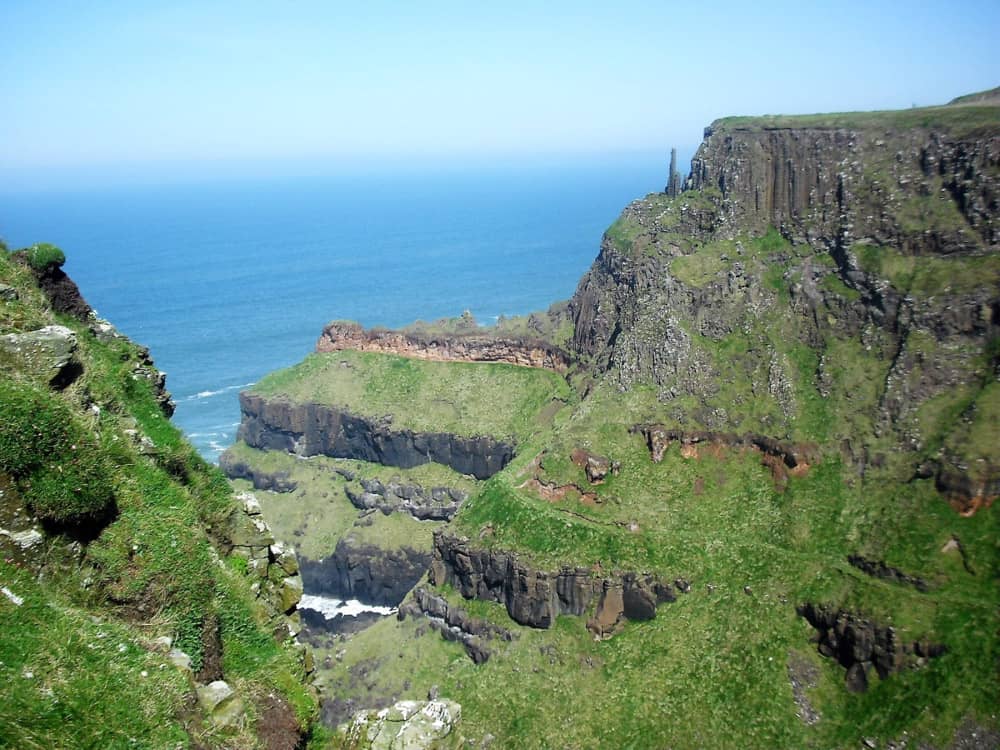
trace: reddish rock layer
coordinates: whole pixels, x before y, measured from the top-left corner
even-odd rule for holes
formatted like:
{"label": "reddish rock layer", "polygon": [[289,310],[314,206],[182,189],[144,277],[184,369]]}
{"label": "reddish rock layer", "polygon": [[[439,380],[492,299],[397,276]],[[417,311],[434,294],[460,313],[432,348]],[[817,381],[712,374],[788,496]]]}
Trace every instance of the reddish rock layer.
{"label": "reddish rock layer", "polygon": [[492,336],[485,334],[440,334],[436,335],[381,329],[366,329],[355,323],[338,321],[327,324],[316,345],[316,352],[351,350],[383,353],[431,361],[500,362],[522,366],[542,368],[565,374],[570,365],[569,355],[548,342],[534,339]]}

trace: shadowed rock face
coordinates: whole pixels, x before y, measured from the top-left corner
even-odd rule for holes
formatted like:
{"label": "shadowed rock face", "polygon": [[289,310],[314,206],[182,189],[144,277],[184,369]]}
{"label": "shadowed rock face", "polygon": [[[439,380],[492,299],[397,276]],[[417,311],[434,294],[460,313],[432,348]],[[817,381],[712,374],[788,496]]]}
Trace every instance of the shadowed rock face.
{"label": "shadowed rock face", "polygon": [[356,599],[364,603],[382,606],[397,606],[427,570],[431,557],[428,551],[405,547],[389,550],[368,544],[358,544],[349,535],[339,541],[332,555],[316,562],[302,557],[299,561],[304,588],[312,594],[343,599]]}
{"label": "shadowed rock face", "polygon": [[430,567],[429,582],[434,585],[452,584],[467,599],[475,598],[504,604],[510,617],[517,623],[538,628],[549,628],[559,614],[583,615],[598,597],[597,612],[588,627],[599,636],[611,635],[624,619],[648,620],[654,618],[657,604],[676,600],[673,588],[651,576],[623,573],[601,578],[588,568],[564,567],[555,572],[537,570],[521,562],[515,553],[502,550],[479,549],[470,546],[468,540],[440,530],[435,533],[433,558]]}
{"label": "shadowed rock face", "polygon": [[233,456],[230,452],[226,451],[219,457],[219,468],[231,479],[245,479],[251,482],[255,489],[271,491],[276,493],[293,492],[297,487],[297,482],[291,479],[287,471],[267,472],[255,467],[248,463]]}
{"label": "shadowed rock face", "polygon": [[406,429],[394,431],[388,423],[356,415],[335,407],[316,404],[297,404],[281,399],[270,400],[254,393],[244,392],[239,395],[243,416],[237,437],[253,448],[283,451],[303,456],[326,455],[331,457],[356,459],[404,468],[409,468],[432,461],[446,465],[461,473],[485,479],[500,471],[514,456],[514,445],[487,436],[465,437],[447,433],[421,433]]}
{"label": "shadowed rock face", "polygon": [[835,659],[846,668],[845,683],[850,692],[865,692],[868,688],[870,672],[874,669],[882,680],[909,665],[919,665],[946,652],[946,646],[925,641],[903,642],[893,627],[879,624],[856,614],[830,606],[808,603],[797,608],[798,614],[806,619],[818,632],[818,650],[822,655]]}

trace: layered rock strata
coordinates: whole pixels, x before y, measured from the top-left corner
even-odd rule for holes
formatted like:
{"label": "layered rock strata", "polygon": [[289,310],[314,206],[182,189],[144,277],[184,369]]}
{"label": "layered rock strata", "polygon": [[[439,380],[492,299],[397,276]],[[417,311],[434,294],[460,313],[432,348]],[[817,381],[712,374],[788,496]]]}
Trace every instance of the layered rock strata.
{"label": "layered rock strata", "polygon": [[383,353],[431,361],[500,362],[523,366],[548,369],[564,374],[571,365],[570,354],[541,339],[486,335],[475,333],[460,334],[454,333],[433,335],[424,333],[379,329],[367,330],[354,322],[335,321],[325,327],[316,345],[316,352],[351,350]]}
{"label": "layered rock strata", "polygon": [[298,404],[282,399],[269,399],[251,392],[244,392],[239,395],[243,417],[237,437],[251,447],[264,450],[278,450],[302,456],[321,455],[362,460],[402,468],[409,468],[433,461],[450,467],[460,473],[473,475],[478,479],[488,478],[503,468],[514,456],[514,445],[488,436],[467,437],[446,433],[426,433],[403,429],[393,429],[389,422],[357,415],[336,407],[318,404]]}
{"label": "layered rock strata", "polygon": [[596,615],[588,624],[596,636],[610,635],[625,619],[644,620],[654,618],[657,604],[675,600],[674,587],[649,575],[625,572],[601,577],[588,568],[566,566],[555,572],[538,570],[520,561],[516,553],[471,547],[467,538],[456,536],[444,529],[435,532],[433,557],[430,565],[429,582],[434,585],[448,584],[454,587],[467,599],[473,598],[501,603],[515,622],[537,628],[549,628],[559,614],[583,615],[597,601]]}

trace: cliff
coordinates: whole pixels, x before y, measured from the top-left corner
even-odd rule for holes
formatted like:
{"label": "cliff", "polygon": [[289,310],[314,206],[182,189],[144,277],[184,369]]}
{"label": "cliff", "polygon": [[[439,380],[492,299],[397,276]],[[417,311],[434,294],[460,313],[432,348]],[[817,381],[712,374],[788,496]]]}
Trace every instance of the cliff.
{"label": "cliff", "polygon": [[[633,201],[606,231],[598,256],[568,305],[507,329],[483,330],[465,319],[387,333],[337,322],[326,329],[319,346],[331,348],[249,393],[243,436],[261,447],[294,452],[333,439],[309,432],[323,409],[367,417],[361,431],[490,436],[511,446],[509,457],[474,486],[428,545],[429,569],[400,605],[398,619],[381,621],[331,648],[330,668],[321,670],[334,713],[442,693],[461,705],[465,737],[517,747],[749,747],[954,746],[998,737],[996,496],[1000,493],[1000,349],[1000,204],[1000,110],[988,95],[917,111],[723,119],[710,125],[682,188]],[[366,520],[413,512],[412,480],[393,480],[394,491],[368,484],[344,486],[358,519],[336,539],[349,540]],[[245,474],[266,483],[278,465],[267,450]],[[356,566],[366,587],[393,575],[362,562]],[[294,501],[321,507],[322,491],[298,484]],[[372,462],[396,461],[386,453],[357,449]]]}
{"label": "cliff", "polygon": [[147,348],[138,346],[96,316],[62,266],[64,254],[52,245],[37,245],[12,254],[0,246],[0,619],[0,673],[4,678],[0,708],[1,747],[233,747],[294,747],[310,733],[318,714],[310,654],[295,639],[302,586],[295,555],[275,539],[253,496],[236,495],[217,469],[206,464],[168,420],[174,407]]}
{"label": "cliff", "polygon": [[296,404],[283,400],[268,400],[252,393],[240,393],[240,403],[243,416],[237,438],[253,448],[284,451],[303,456],[321,455],[362,460],[406,468],[433,461],[478,478],[486,478],[500,470],[512,457],[514,446],[487,436],[465,437],[448,433],[423,433],[405,429],[396,431],[387,423],[356,415],[333,407],[314,404]]}
{"label": "cliff", "polygon": [[330,352],[348,350],[384,353],[432,361],[481,362],[502,362],[520,366],[544,368],[564,374],[572,364],[569,355],[551,343],[543,340],[475,332],[432,334],[427,333],[378,329],[366,330],[356,323],[335,321],[325,327],[316,345],[316,352]]}
{"label": "cliff", "polygon": [[[692,399],[684,408],[685,425],[709,429],[758,429],[770,435],[850,444],[850,458],[863,472],[875,454],[906,450],[898,471],[931,473],[959,507],[969,512],[999,494],[998,466],[977,438],[995,417],[997,394],[993,374],[997,363],[992,343],[1000,334],[1000,260],[997,255],[1000,148],[995,105],[969,105],[908,112],[778,118],[729,118],[713,123],[695,157],[685,191],[675,200],[653,195],[632,204],[604,237],[600,254],[570,303],[575,318],[574,350],[623,389],[649,382],[664,405]],[[872,380],[867,393],[858,393],[845,373],[863,368]],[[812,392],[824,400],[821,426],[809,411]],[[943,401],[963,417],[936,419]]]}

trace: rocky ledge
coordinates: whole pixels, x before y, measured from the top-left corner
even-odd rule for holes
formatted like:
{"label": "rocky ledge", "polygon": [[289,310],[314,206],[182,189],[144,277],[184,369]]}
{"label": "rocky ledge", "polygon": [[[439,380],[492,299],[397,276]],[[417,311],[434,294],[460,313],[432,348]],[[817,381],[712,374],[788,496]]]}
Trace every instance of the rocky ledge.
{"label": "rocky ledge", "polygon": [[403,620],[408,616],[418,617],[423,616],[429,620],[431,627],[439,631],[446,640],[461,642],[472,661],[477,664],[485,663],[494,652],[488,647],[488,642],[497,639],[510,642],[515,636],[512,632],[484,620],[469,616],[464,609],[450,605],[446,599],[430,592],[423,587],[417,587],[413,593],[412,600],[400,606],[397,615],[398,620]]}
{"label": "rocky ledge", "polygon": [[831,606],[808,603],[797,608],[798,614],[806,619],[817,631],[818,650],[824,656],[835,659],[846,668],[845,683],[850,692],[866,692],[870,674],[873,668],[881,679],[910,666],[921,666],[930,658],[934,658],[946,652],[946,646],[922,640],[905,643],[900,639],[893,627],[879,624],[862,616]]}
{"label": "rocky ledge", "polygon": [[475,598],[504,604],[510,617],[519,624],[539,628],[549,628],[559,614],[583,615],[596,600],[596,611],[587,626],[596,637],[607,637],[618,631],[626,620],[648,620],[654,618],[659,604],[676,600],[675,588],[683,592],[691,587],[680,578],[672,585],[647,574],[624,572],[601,577],[590,569],[565,566],[554,572],[537,570],[519,560],[514,552],[470,547],[468,538],[456,536],[443,528],[435,533],[429,580],[433,585],[447,584],[454,587],[467,599]]}
{"label": "rocky ledge", "polygon": [[467,492],[455,488],[443,487],[424,488],[421,484],[405,484],[393,481],[386,484],[377,479],[367,479],[361,478],[356,486],[349,484],[345,485],[344,490],[349,501],[360,510],[378,510],[387,515],[393,512],[403,512],[418,520],[450,521],[468,496]]}
{"label": "rocky ledge", "polygon": [[410,468],[433,461],[447,466],[461,473],[485,479],[500,471],[514,456],[514,445],[488,436],[468,437],[446,433],[417,432],[407,429],[393,429],[391,420],[360,416],[336,407],[318,404],[297,404],[284,399],[269,399],[251,392],[242,392],[240,396],[242,420],[237,437],[251,447],[264,450],[278,450],[302,456],[325,455],[330,457],[355,459],[403,468]]}
{"label": "rocky ledge", "polygon": [[329,352],[351,350],[382,353],[433,361],[500,362],[522,366],[548,369],[564,374],[571,365],[570,354],[541,339],[497,336],[477,333],[430,334],[382,329],[366,329],[353,322],[335,321],[325,327],[316,345],[316,352]]}
{"label": "rocky ledge", "polygon": [[219,467],[229,479],[245,479],[251,482],[254,489],[263,490],[279,493],[292,492],[297,488],[297,482],[290,478],[290,474],[286,471],[268,472],[258,468],[234,456],[231,451],[225,451],[219,457]]}

